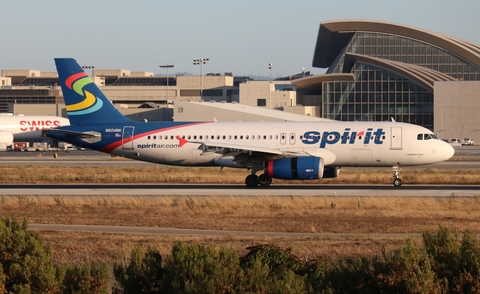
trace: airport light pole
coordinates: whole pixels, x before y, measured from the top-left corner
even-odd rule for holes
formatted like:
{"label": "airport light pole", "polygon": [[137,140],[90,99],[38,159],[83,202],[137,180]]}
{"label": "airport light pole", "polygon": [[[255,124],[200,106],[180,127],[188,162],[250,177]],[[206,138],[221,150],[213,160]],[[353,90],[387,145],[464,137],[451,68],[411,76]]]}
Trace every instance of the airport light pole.
{"label": "airport light pole", "polygon": [[203,91],[203,64],[206,64],[207,61],[209,61],[209,58],[202,58],[198,59],[194,59],[193,62],[194,65],[200,65],[200,72],[201,82],[200,97],[202,101]]}
{"label": "airport light pole", "polygon": [[272,109],[271,104],[271,94],[272,74],[272,70],[273,64],[271,63],[269,63],[268,66],[270,72],[269,85],[269,108]]}
{"label": "airport light pole", "polygon": [[92,69],[92,73],[91,76],[93,76],[93,69],[96,67],[94,66],[84,65],[80,67],[83,69]]}
{"label": "airport light pole", "polygon": [[164,64],[166,65],[161,65],[158,67],[162,68],[166,68],[167,74],[167,105],[169,102],[168,103],[169,94],[169,77],[168,72],[169,68],[173,68],[175,66],[170,64]]}
{"label": "airport light pole", "polygon": [[305,75],[306,68],[303,67],[301,68],[303,77],[304,79]]}

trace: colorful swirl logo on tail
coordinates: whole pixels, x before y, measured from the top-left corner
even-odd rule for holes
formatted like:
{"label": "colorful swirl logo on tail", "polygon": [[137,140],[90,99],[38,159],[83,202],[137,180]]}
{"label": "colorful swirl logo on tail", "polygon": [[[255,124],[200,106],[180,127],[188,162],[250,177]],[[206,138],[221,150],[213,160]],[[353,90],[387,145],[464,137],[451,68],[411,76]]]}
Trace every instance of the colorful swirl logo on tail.
{"label": "colorful swirl logo on tail", "polygon": [[67,87],[85,98],[83,101],[73,104],[67,105],[66,108],[68,115],[83,115],[92,113],[100,109],[103,105],[102,100],[98,98],[94,95],[88,91],[82,89],[87,85],[94,82],[88,76],[86,72],[79,72],[81,73],[74,74],[66,79],[65,84]]}

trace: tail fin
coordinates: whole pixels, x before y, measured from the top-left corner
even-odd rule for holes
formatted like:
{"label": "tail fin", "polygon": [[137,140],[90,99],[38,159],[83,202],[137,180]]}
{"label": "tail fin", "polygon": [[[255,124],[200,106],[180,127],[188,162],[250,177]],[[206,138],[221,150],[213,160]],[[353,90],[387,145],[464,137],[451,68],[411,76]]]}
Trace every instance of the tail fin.
{"label": "tail fin", "polygon": [[122,115],[107,98],[75,60],[71,58],[56,58],[55,61],[66,106],[67,113],[70,121],[70,125],[74,126],[76,125],[114,123],[131,122],[131,120]]}

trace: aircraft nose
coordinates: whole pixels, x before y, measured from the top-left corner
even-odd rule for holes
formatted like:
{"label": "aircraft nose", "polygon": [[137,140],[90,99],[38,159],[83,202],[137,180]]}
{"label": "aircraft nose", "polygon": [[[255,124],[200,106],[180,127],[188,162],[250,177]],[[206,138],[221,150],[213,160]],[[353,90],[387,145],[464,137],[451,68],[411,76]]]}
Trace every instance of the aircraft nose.
{"label": "aircraft nose", "polygon": [[442,149],[441,147],[443,159],[445,161],[453,157],[454,153],[455,153],[455,149],[449,144],[445,142],[441,142],[443,143]]}

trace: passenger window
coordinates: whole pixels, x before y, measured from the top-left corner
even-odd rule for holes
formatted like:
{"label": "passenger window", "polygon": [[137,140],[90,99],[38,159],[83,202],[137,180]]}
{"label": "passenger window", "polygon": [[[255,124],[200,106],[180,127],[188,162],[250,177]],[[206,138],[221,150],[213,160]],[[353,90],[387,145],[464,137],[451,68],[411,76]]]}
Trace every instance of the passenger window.
{"label": "passenger window", "polygon": [[417,140],[423,140],[423,134],[418,134],[417,136]]}

